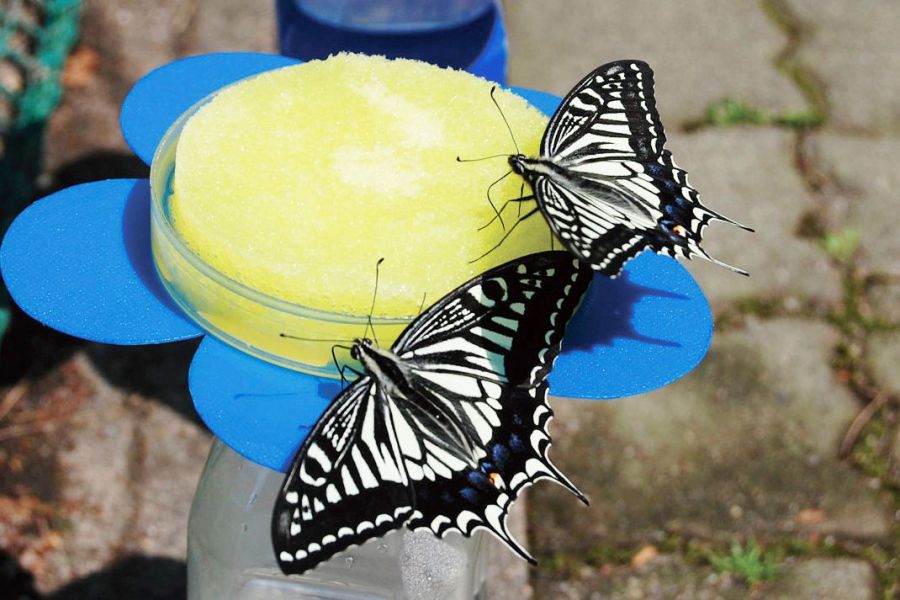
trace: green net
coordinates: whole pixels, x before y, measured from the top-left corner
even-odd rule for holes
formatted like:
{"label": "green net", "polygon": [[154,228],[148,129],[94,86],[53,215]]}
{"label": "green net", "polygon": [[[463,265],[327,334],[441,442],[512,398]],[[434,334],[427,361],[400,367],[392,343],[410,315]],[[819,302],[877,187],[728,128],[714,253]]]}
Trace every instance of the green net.
{"label": "green net", "polygon": [[[77,37],[81,0],[0,0],[0,237],[5,232],[10,222],[32,199],[34,182],[41,170],[42,146],[46,121],[58,103],[61,96],[60,74],[66,58]],[[8,294],[0,283],[0,339],[8,326],[10,315]]]}

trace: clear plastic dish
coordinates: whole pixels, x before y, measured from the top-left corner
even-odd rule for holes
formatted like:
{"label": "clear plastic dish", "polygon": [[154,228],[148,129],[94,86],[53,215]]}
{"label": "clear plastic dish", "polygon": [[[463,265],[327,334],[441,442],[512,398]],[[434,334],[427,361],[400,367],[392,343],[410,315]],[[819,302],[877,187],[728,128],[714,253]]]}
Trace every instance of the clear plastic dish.
{"label": "clear plastic dish", "polygon": [[[368,315],[352,315],[294,304],[259,292],[231,278],[214,268],[187,246],[173,226],[169,203],[171,198],[177,142],[187,120],[214,96],[209,96],[185,112],[166,133],[153,158],[150,177],[152,198],[151,219],[151,237],[154,262],[163,284],[173,299],[190,317],[211,334],[244,352],[281,366],[315,375],[336,378],[340,376],[333,361],[332,348],[340,340],[351,341],[365,333]],[[413,316],[392,318],[378,316],[372,319],[380,344],[388,347],[409,323]]]}

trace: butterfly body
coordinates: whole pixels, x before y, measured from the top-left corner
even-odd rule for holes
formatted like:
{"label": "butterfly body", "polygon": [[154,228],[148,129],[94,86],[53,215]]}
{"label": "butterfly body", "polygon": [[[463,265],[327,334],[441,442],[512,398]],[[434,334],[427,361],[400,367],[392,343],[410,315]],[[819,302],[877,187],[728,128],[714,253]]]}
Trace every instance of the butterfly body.
{"label": "butterfly body", "polygon": [[701,247],[702,233],[709,221],[716,219],[749,229],[703,206],[696,191],[687,183],[687,173],[675,165],[670,152],[663,148],[666,138],[655,104],[652,69],[643,61],[631,60],[614,62],[600,67],[586,77],[569,92],[552,118],[542,138],[540,156],[511,155],[508,160],[511,169],[530,184],[538,207],[556,236],[569,250],[594,269],[612,277],[617,276],[626,262],[645,249],[675,257],[690,258],[697,255],[745,275],[743,271],[715,260]]}
{"label": "butterfly body", "polygon": [[338,396],[309,433],[289,471],[273,512],[272,537],[280,568],[287,573],[302,573],[339,551],[402,526],[429,530],[442,537],[449,530],[469,535],[477,528],[489,530],[526,559],[533,560],[511,537],[506,527],[507,512],[520,490],[543,477],[557,482],[584,498],[547,458],[550,441],[546,426],[552,415],[546,400],[546,378],[558,353],[564,329],[591,279],[591,272],[564,252],[545,252],[513,261],[478,276],[441,299],[412,322],[389,350],[366,339],[355,340],[350,353],[362,366],[365,373]]}

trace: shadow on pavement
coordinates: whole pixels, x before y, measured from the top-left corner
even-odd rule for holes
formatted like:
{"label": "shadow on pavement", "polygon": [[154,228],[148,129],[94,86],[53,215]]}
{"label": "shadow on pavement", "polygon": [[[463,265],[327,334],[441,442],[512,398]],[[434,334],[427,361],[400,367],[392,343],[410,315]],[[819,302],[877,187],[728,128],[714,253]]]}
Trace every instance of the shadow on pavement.
{"label": "shadow on pavement", "polygon": [[97,370],[108,382],[122,389],[165,404],[187,420],[205,427],[194,409],[188,388],[188,370],[199,340],[191,340],[182,342],[141,346],[115,346],[103,344],[89,344],[85,352]]}
{"label": "shadow on pavement", "polygon": [[47,596],[40,594],[35,588],[32,574],[22,567],[15,558],[0,549],[0,596],[13,600],[183,600],[186,596],[187,575],[185,562],[169,558],[137,555],[128,555],[105,568],[76,580]]}
{"label": "shadow on pavement", "polygon": [[183,600],[186,596],[187,575],[185,562],[169,558],[137,555],[129,555],[101,570],[90,574],[69,584],[46,598],[46,600]]}

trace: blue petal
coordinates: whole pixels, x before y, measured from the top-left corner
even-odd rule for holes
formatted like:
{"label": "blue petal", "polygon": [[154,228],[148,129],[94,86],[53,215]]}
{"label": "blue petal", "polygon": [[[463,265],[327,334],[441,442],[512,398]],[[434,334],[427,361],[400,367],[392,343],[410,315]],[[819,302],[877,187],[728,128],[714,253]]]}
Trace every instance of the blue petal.
{"label": "blue petal", "polygon": [[561,103],[561,98],[552,94],[536,90],[527,89],[527,88],[512,87],[509,89],[524,98],[531,104],[549,116],[553,114]]}
{"label": "blue petal", "polygon": [[582,305],[568,325],[561,354],[549,378],[551,395],[587,399],[611,399],[647,392],[668,384],[691,371],[706,355],[712,336],[713,320],[707,300],[689,273],[673,259],[646,251],[629,263],[617,280],[596,274]]}
{"label": "blue petal", "polygon": [[123,104],[120,117],[120,125],[125,139],[133,150],[145,163],[150,164],[158,144],[171,125],[180,115],[197,102],[218,89],[236,81],[262,72],[298,63],[296,59],[271,54],[253,53],[216,53],[190,57],[167,64],[149,73],[139,80],[130,91]]}
{"label": "blue petal", "polygon": [[212,432],[231,448],[249,460],[275,470],[286,471],[294,455],[310,429],[331,401],[340,391],[340,382],[292,371],[254,358],[208,335],[203,341],[194,357],[189,373],[189,387],[198,413]]}
{"label": "blue petal", "polygon": [[71,335],[95,341],[125,345],[159,343],[187,339],[201,335],[202,331],[174,305],[157,277],[151,256],[149,220],[150,197],[148,181],[123,179],[89,183],[65,189],[31,205],[11,225],[0,249],[0,269],[12,297],[24,311],[40,322]]}

